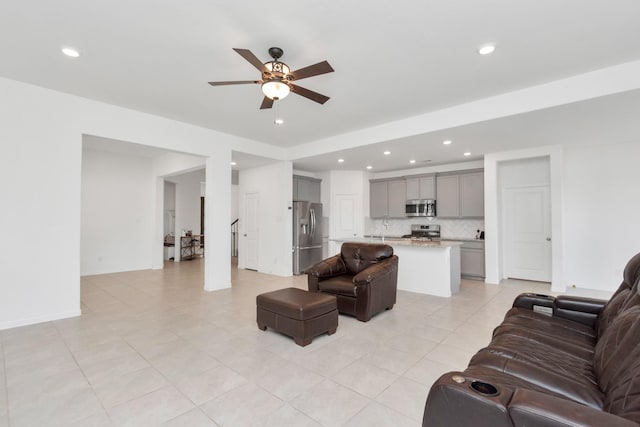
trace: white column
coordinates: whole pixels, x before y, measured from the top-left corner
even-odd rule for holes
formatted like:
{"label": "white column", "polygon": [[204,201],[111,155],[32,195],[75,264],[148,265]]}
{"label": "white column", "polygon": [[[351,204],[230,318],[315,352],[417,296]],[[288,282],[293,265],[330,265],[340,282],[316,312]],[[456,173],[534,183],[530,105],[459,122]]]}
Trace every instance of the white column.
{"label": "white column", "polygon": [[164,178],[160,177],[155,177],[154,193],[154,223],[152,243],[152,269],[162,269],[164,265]]}
{"label": "white column", "polygon": [[215,157],[207,157],[206,164],[205,227],[205,280],[204,289],[210,291],[231,287],[231,258],[230,229],[231,217],[230,213],[231,193],[231,149],[227,147],[222,147]]}

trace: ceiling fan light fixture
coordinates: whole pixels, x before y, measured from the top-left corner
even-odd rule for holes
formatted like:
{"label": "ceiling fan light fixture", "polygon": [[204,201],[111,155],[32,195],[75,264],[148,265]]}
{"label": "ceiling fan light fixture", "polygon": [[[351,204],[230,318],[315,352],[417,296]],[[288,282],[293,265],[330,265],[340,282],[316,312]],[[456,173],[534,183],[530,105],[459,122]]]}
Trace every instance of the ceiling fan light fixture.
{"label": "ceiling fan light fixture", "polygon": [[264,95],[269,98],[275,100],[280,100],[285,98],[290,92],[290,87],[279,79],[274,79],[263,83],[261,87]]}

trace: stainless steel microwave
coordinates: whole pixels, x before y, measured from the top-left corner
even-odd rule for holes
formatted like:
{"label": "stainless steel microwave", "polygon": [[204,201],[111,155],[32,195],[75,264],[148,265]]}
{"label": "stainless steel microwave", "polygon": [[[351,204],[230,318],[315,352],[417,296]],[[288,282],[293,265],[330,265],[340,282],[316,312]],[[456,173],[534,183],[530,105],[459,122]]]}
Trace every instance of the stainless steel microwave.
{"label": "stainless steel microwave", "polygon": [[408,217],[436,217],[436,201],[433,199],[411,199],[406,201],[405,208],[405,215]]}

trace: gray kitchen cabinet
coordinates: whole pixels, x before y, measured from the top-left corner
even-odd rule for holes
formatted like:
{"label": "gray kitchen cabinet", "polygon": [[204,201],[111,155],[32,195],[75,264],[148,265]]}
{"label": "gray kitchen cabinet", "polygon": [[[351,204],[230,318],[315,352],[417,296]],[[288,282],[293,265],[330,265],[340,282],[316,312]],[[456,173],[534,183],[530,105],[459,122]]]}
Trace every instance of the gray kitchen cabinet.
{"label": "gray kitchen cabinet", "polygon": [[391,218],[405,218],[406,190],[406,181],[403,179],[399,180],[388,181],[388,216]]}
{"label": "gray kitchen cabinet", "polygon": [[420,199],[420,178],[406,178],[406,199]]}
{"label": "gray kitchen cabinet", "polygon": [[301,176],[293,176],[293,195],[292,199],[295,201],[307,201],[321,203],[321,180],[309,177]]}
{"label": "gray kitchen cabinet", "polygon": [[461,275],[466,278],[479,279],[484,279],[485,275],[485,260],[484,241],[465,241],[461,247],[460,251]]}
{"label": "gray kitchen cabinet", "polygon": [[373,182],[370,182],[370,218],[382,218],[388,215],[388,188],[387,181],[377,181]]}
{"label": "gray kitchen cabinet", "polygon": [[370,218],[405,218],[406,184],[404,179],[372,181],[370,181]]}
{"label": "gray kitchen cabinet", "polygon": [[456,218],[460,216],[460,200],[459,175],[455,174],[450,175],[439,175],[436,179],[436,216],[445,218],[450,217],[454,217]]}
{"label": "gray kitchen cabinet", "polygon": [[477,173],[463,174],[460,175],[460,217],[484,217],[484,175],[481,171]]}
{"label": "gray kitchen cabinet", "polygon": [[477,171],[470,172],[465,172],[454,174],[445,174],[436,176],[436,209],[437,217],[448,218],[480,218],[484,217],[484,176],[483,171]]}
{"label": "gray kitchen cabinet", "polygon": [[406,199],[436,199],[435,176],[431,175],[431,176],[416,177],[406,178]]}

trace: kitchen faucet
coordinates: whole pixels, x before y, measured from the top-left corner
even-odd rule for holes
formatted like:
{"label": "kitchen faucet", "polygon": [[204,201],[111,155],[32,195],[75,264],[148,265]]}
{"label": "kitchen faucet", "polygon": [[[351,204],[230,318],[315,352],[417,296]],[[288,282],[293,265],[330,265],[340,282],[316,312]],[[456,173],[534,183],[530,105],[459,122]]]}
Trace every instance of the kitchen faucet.
{"label": "kitchen faucet", "polygon": [[381,233],[382,239],[382,241],[384,244],[385,230],[388,229],[388,219],[386,216],[383,220],[382,226],[382,235]]}

